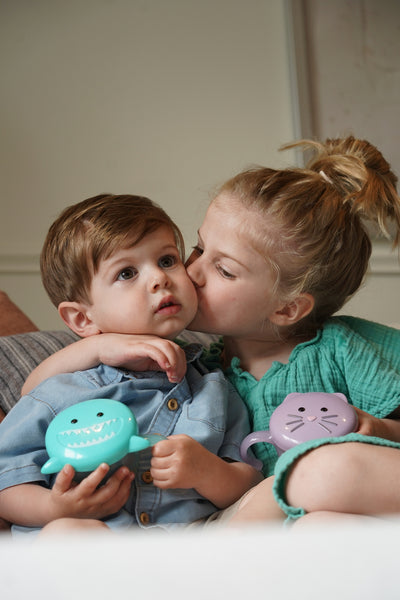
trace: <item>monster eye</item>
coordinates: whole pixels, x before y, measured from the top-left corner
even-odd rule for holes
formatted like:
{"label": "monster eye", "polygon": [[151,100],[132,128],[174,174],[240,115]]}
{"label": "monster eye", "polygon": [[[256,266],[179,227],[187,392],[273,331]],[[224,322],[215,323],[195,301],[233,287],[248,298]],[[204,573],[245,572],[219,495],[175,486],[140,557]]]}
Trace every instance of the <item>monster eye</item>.
{"label": "monster eye", "polygon": [[79,421],[75,418],[71,420],[72,425],[73,424],[75,424]]}
{"label": "monster eye", "polygon": [[98,412],[96,416],[99,417],[105,416],[104,415],[104,413],[102,412]]}
{"label": "monster eye", "polygon": [[304,412],[305,411],[305,407],[302,407],[302,406],[298,408],[299,413],[300,412]]}
{"label": "monster eye", "polygon": [[322,407],[320,410],[323,412],[327,412],[329,410],[325,407]]}

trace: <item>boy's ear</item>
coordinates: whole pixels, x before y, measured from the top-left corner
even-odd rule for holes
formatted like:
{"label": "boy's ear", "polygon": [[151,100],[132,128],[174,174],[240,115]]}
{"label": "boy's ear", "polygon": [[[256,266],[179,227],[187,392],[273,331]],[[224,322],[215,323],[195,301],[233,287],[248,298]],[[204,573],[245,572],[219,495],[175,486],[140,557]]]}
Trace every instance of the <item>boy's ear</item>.
{"label": "boy's ear", "polygon": [[289,302],[282,307],[278,309],[270,316],[270,320],[277,325],[282,326],[289,326],[296,323],[306,316],[313,310],[315,302],[313,296],[310,294],[305,293],[298,296],[293,300]]}
{"label": "boy's ear", "polygon": [[73,331],[81,337],[88,337],[100,333],[100,330],[88,315],[88,308],[84,303],[64,301],[59,304],[58,309],[59,314],[66,325]]}

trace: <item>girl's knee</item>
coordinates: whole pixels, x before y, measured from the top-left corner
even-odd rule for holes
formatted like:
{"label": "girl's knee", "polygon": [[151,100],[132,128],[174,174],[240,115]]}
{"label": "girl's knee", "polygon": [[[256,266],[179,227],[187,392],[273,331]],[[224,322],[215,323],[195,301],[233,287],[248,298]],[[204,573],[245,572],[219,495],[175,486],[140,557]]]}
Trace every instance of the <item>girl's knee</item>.
{"label": "girl's knee", "polygon": [[327,444],[313,450],[297,460],[291,472],[291,477],[301,477],[301,479],[312,481],[318,478],[329,479],[343,478],[347,473],[353,473],[358,471],[362,466],[362,444],[358,444],[350,443],[331,444]]}
{"label": "girl's knee", "polygon": [[315,502],[319,502],[323,499],[331,497],[337,492],[338,487],[349,486],[353,488],[355,480],[363,472],[362,463],[363,459],[359,444],[347,443],[328,444],[310,451],[296,462],[289,473],[286,485],[286,496],[290,504],[306,508]]}

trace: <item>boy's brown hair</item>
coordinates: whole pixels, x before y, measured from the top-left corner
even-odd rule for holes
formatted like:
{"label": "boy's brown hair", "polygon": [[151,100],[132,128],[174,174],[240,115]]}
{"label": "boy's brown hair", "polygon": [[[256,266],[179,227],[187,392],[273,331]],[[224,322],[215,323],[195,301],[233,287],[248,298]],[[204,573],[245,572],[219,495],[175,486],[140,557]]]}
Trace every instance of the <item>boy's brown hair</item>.
{"label": "boy's brown hair", "polygon": [[92,278],[97,271],[101,260],[109,258],[116,250],[133,246],[139,242],[148,234],[163,226],[169,227],[172,231],[182,260],[184,260],[184,241],[179,229],[163,209],[146,197],[131,195],[120,195],[102,194],[85,200],[66,208],[51,226],[45,240],[40,259],[41,272],[43,284],[51,300],[56,307],[63,301],[74,301],[90,303],[90,290]]}

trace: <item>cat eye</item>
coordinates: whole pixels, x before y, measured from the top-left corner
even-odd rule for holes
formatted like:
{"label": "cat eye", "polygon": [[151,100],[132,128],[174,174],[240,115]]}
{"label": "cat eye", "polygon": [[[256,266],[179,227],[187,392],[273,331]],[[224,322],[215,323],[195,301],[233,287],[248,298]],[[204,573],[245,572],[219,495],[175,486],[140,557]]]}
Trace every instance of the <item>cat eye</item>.
{"label": "cat eye", "polygon": [[327,412],[329,410],[325,407],[322,407],[320,410],[323,412]]}
{"label": "cat eye", "polygon": [[298,410],[300,412],[304,412],[306,410],[305,407],[299,407]]}

